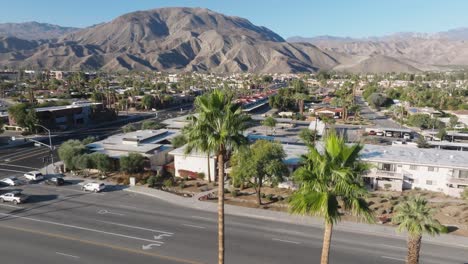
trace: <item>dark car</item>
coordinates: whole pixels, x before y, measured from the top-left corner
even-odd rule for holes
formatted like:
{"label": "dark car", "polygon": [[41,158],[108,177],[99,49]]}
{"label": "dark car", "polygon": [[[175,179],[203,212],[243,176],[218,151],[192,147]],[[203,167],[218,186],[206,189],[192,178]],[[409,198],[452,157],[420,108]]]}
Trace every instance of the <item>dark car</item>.
{"label": "dark car", "polygon": [[65,180],[63,178],[59,177],[53,177],[51,178],[50,178],[46,180],[45,179],[45,184],[51,185],[60,186],[65,184]]}

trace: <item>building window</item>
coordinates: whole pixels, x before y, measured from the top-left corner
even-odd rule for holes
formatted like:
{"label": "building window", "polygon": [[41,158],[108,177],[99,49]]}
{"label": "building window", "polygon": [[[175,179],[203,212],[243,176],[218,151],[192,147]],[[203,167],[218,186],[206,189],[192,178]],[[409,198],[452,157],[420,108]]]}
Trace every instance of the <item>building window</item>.
{"label": "building window", "polygon": [[417,170],[418,166],[416,165],[410,165],[410,170]]}
{"label": "building window", "polygon": [[426,180],[426,185],[433,185],[436,183],[431,180]]}
{"label": "building window", "polygon": [[437,172],[438,170],[438,168],[436,167],[430,167],[432,166],[428,167],[428,171],[433,172]]}
{"label": "building window", "polygon": [[460,170],[459,173],[459,178],[462,179],[468,179],[468,171]]}

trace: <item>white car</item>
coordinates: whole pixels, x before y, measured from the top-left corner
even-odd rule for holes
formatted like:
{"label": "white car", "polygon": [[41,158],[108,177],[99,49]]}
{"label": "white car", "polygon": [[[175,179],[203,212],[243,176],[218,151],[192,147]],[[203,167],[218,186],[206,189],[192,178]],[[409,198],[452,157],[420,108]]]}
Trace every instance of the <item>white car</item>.
{"label": "white car", "polygon": [[411,139],[411,135],[409,133],[405,133],[403,136],[404,139],[406,140],[410,140]]}
{"label": "white car", "polygon": [[393,133],[391,132],[386,132],[385,135],[387,137],[392,137],[393,135]]}
{"label": "white car", "polygon": [[44,178],[42,174],[38,171],[30,171],[32,172],[25,173],[24,176],[26,179],[33,181],[38,181],[43,179]]}
{"label": "white car", "polygon": [[22,193],[18,191],[14,191],[12,192],[11,192],[0,195],[0,202],[13,202],[14,204],[18,204],[23,203],[27,200],[28,196],[22,194]]}
{"label": "white car", "polygon": [[379,136],[383,136],[384,134],[384,133],[380,131],[375,133],[377,134],[375,135]]}
{"label": "white car", "polygon": [[104,190],[106,186],[105,185],[104,183],[91,182],[83,185],[81,189],[84,191],[100,192],[100,191]]}
{"label": "white car", "polygon": [[6,178],[2,180],[0,180],[4,183],[5,183],[10,186],[16,186],[21,185],[21,182],[15,177],[8,177],[10,178]]}

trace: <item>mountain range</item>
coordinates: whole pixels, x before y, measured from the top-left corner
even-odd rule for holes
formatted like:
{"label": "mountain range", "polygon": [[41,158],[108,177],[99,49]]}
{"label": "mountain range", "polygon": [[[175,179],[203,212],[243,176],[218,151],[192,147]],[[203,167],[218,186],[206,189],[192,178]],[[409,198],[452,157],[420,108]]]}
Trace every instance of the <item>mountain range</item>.
{"label": "mountain range", "polygon": [[417,72],[429,70],[445,70],[468,65],[468,29],[458,29],[435,34],[399,33],[388,36],[362,39],[325,36],[310,38],[293,37],[287,40],[267,28],[255,25],[243,18],[225,15],[203,8],[162,8],[128,13],[111,21],[82,29],[62,27],[34,22],[0,24],[0,65],[18,68],[40,68],[70,70],[103,70],[107,71],[134,70],[147,70],[172,72],[195,71],[220,73],[235,72],[279,73],[298,72],[315,72],[321,70],[330,70],[356,72]]}

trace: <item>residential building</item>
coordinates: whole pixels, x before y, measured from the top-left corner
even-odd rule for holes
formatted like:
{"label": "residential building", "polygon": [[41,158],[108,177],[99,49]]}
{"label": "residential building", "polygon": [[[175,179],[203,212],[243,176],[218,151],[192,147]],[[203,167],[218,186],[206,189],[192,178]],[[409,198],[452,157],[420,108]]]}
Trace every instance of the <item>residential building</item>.
{"label": "residential building", "polygon": [[153,170],[156,170],[160,167],[165,165],[173,160],[172,156],[168,154],[173,148],[170,141],[173,137],[179,134],[179,132],[174,130],[160,129],[162,130],[140,130],[132,132],[119,134],[111,136],[103,140],[91,143],[87,145],[90,151],[97,152],[105,154],[114,159],[119,159],[123,156],[127,156],[131,153],[138,153],[142,155],[147,159],[149,167]]}
{"label": "residential building", "polygon": [[361,155],[362,160],[371,163],[373,166],[364,177],[366,182],[374,189],[385,189],[399,191],[418,188],[431,191],[442,192],[451,196],[459,196],[463,189],[468,187],[468,152],[460,151],[429,149],[412,148],[397,146],[389,146],[365,145]]}
{"label": "residential building", "polygon": [[186,146],[184,146],[173,150],[168,153],[173,156],[174,162],[175,177],[181,177],[182,172],[201,173],[205,174],[205,179],[208,179],[208,174],[214,182],[215,178],[216,180],[217,170],[217,157],[212,152],[209,157],[207,153],[202,152],[193,150],[192,152],[186,154]]}

